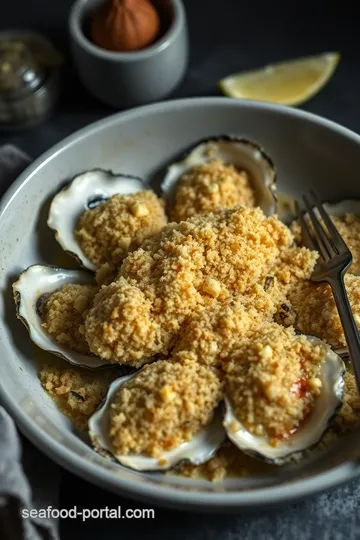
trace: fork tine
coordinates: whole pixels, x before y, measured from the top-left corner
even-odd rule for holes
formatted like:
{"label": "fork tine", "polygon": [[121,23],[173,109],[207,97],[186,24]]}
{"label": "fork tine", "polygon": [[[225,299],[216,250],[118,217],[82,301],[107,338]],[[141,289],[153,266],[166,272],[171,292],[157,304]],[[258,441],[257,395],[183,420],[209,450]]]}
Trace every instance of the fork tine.
{"label": "fork tine", "polygon": [[318,219],[315,214],[311,205],[307,197],[303,194],[303,199],[308,213],[314,228],[316,237],[318,242],[319,250],[320,254],[325,261],[328,261],[331,257],[334,251],[330,244],[326,234]]}
{"label": "fork tine", "polygon": [[302,230],[303,240],[305,246],[312,250],[317,251],[318,251],[318,247],[315,242],[310,232],[310,230],[305,220],[300,208],[299,204],[296,200],[295,203],[295,208],[298,220],[300,224]]}
{"label": "fork tine", "polygon": [[348,251],[348,247],[339,233],[329,215],[324,208],[317,195],[312,189],[310,192],[317,208],[329,232],[332,241],[334,245],[338,252],[346,250]]}

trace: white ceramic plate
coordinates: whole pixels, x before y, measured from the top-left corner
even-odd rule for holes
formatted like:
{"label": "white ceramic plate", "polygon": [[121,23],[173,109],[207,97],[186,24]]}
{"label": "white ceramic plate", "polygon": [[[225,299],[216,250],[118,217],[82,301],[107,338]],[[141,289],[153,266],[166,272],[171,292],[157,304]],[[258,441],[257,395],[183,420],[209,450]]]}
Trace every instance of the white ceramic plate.
{"label": "white ceramic plate", "polygon": [[360,137],[346,129],[328,121],[298,110],[254,102],[244,102],[223,98],[199,98],[155,104],[115,115],[92,125],[69,137],[42,156],[21,175],[1,201],[0,238],[0,270],[2,291],[0,309],[0,397],[26,436],[44,452],[69,470],[112,491],[150,502],[176,507],[234,511],[243,508],[254,508],[288,501],[335,486],[356,476],[360,471],[357,456],[360,451],[357,431],[317,458],[299,465],[276,469],[274,474],[253,478],[233,479],[216,484],[154,473],[138,473],[109,462],[97,454],[73,432],[69,423],[61,414],[47,394],[41,389],[34,360],[35,353],[25,328],[16,318],[11,285],[23,269],[34,263],[57,264],[60,253],[52,232],[45,227],[49,200],[66,180],[86,169],[100,167],[149,178],[157,185],[164,167],[190,145],[199,139],[216,134],[234,134],[254,139],[264,146],[277,165],[279,189],[297,195],[313,185],[325,199],[360,197]]}

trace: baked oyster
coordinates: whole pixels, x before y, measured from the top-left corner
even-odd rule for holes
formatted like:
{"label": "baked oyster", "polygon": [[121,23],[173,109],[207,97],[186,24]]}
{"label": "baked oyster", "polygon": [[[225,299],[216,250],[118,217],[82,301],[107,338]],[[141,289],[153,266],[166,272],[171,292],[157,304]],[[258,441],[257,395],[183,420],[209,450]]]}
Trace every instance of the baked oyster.
{"label": "baked oyster", "polygon": [[[243,138],[227,136],[218,136],[203,140],[195,145],[191,150],[187,152],[181,160],[170,165],[161,184],[161,190],[169,208],[170,212],[176,203],[177,191],[185,175],[194,168],[215,161],[235,168],[232,172],[236,185],[236,178],[233,173],[236,172],[238,176],[238,181],[245,181],[245,185],[240,188],[245,190],[250,188],[254,195],[253,205],[260,206],[267,217],[276,212],[276,181],[275,168],[271,159],[259,144]],[[214,185],[207,185],[205,181],[206,192],[203,197],[208,198]],[[235,193],[231,205],[237,205]],[[220,201],[219,206],[229,206]],[[226,191],[225,187],[221,186],[219,190]]]}
{"label": "baked oyster", "polygon": [[66,340],[59,342],[44,327],[44,309],[51,294],[68,285],[89,285],[94,287],[94,293],[97,289],[92,275],[88,272],[81,270],[62,269],[43,265],[33,265],[20,274],[19,278],[13,285],[14,300],[16,304],[17,316],[25,325],[33,342],[42,349],[62,358],[73,365],[92,369],[107,365],[106,361],[89,353],[84,353],[83,349],[75,350],[67,345]]}
{"label": "baked oyster", "polygon": [[128,195],[149,189],[145,181],[135,176],[124,174],[117,174],[101,169],[94,169],[78,175],[53,198],[49,212],[47,224],[55,233],[56,239],[63,249],[72,256],[84,267],[92,271],[96,271],[96,265],[85,255],[75,237],[74,233],[78,220],[85,210],[91,210],[109,199],[114,195]]}
{"label": "baked oyster", "polygon": [[[134,396],[126,385],[143,374],[146,368],[149,372],[153,368],[149,365],[136,373],[118,379],[111,384],[106,398],[95,413],[89,418],[89,434],[95,449],[106,457],[113,457],[121,464],[135,470],[144,471],[166,470],[185,460],[195,464],[203,463],[212,457],[225,438],[225,433],[222,423],[223,411],[218,405],[214,412],[210,405],[211,420],[190,438],[183,439],[175,429],[172,434],[176,433],[176,444],[170,441],[163,433],[169,434],[163,424],[152,417],[152,410],[159,411],[155,404],[152,409],[144,406],[143,398],[139,401],[133,398]],[[128,430],[125,423],[126,412],[116,410],[120,391],[126,392],[125,401],[136,408],[141,402],[141,418],[146,421],[149,417],[153,424],[148,432],[144,427],[137,429],[136,437],[151,437],[153,427],[160,427],[161,435],[158,436],[165,446],[153,453],[139,452],[120,452],[114,441],[114,427],[120,422],[120,415],[123,423],[115,429],[127,443],[134,445],[133,433]],[[166,384],[164,387],[152,389],[159,392],[160,399],[171,399],[172,392]],[[165,425],[170,421],[169,402],[161,405],[166,411]],[[191,426],[194,413],[190,409],[184,414],[187,418],[187,423]],[[151,450],[155,447],[156,443],[151,441]],[[181,433],[183,426],[178,426]]]}
{"label": "baked oyster", "polygon": [[[252,456],[273,464],[280,465],[298,458],[306,451],[317,445],[328,428],[337,410],[341,407],[344,388],[345,367],[341,357],[329,348],[321,365],[319,376],[321,383],[319,394],[315,399],[308,414],[298,426],[285,436],[274,441],[266,433],[257,435],[247,429],[236,413],[229,397],[225,397],[225,408],[224,427],[228,437],[241,451]],[[315,345],[323,346],[324,342],[312,336],[306,336],[309,341]],[[304,392],[304,388],[300,385],[300,391]]]}

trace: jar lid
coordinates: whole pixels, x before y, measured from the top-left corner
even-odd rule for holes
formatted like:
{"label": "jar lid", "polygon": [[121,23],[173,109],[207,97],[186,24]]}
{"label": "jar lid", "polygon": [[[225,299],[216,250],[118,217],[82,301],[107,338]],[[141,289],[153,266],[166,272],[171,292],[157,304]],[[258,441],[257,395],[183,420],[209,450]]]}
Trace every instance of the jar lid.
{"label": "jar lid", "polygon": [[7,99],[21,97],[25,94],[35,92],[44,82],[48,70],[52,68],[57,68],[63,61],[62,57],[49,42],[39,35],[33,33],[19,32],[9,33],[0,33],[0,96]]}
{"label": "jar lid", "polygon": [[59,78],[60,72],[59,68],[63,62],[63,58],[48,40],[42,35],[26,30],[0,32],[0,130],[17,129],[33,125],[46,118],[56,104],[59,94]]}
{"label": "jar lid", "polygon": [[45,72],[44,68],[36,58],[31,49],[26,43],[19,38],[15,37],[0,37],[0,94],[5,93],[7,98],[16,98],[25,93],[29,93],[34,91],[41,86],[45,77]]}

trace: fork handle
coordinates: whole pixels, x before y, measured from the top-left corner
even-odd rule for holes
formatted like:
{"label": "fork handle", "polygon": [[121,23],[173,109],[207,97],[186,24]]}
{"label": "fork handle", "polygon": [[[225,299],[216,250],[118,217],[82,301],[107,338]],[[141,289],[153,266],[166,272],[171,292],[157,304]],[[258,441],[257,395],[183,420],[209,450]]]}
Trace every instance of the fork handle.
{"label": "fork handle", "polygon": [[344,283],[343,272],[335,278],[329,278],[328,281],[331,287],[342,325],[349,352],[350,359],[353,367],[358,388],[360,392],[360,336],[353,316],[348,297]]}

